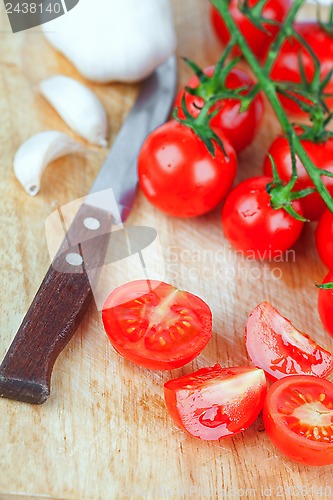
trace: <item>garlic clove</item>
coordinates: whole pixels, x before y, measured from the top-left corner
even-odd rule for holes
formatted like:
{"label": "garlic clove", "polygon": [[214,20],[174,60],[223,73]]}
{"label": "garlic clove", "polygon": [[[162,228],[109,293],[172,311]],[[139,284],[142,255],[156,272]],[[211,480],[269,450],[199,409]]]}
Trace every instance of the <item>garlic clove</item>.
{"label": "garlic clove", "polygon": [[61,75],[57,75],[42,81],[39,85],[39,90],[46,100],[51,104],[67,125],[79,135],[94,144],[105,147],[107,146],[107,138],[108,125],[106,112],[102,104],[95,94],[87,87],[74,79]]}
{"label": "garlic clove", "polygon": [[17,151],[14,160],[14,172],[16,177],[22,185],[26,192],[31,196],[37,195],[40,189],[40,183],[43,172],[49,163],[68,154],[75,153],[81,153],[85,150],[80,144],[65,134],[57,131],[46,131],[33,136],[23,143]]}
{"label": "garlic clove", "polygon": [[169,57],[175,51],[176,39],[171,0],[98,0],[98,2],[90,0],[80,0],[76,7],[68,13],[42,25],[43,32],[50,44],[68,58],[86,79],[103,83],[112,81],[131,82],[142,80]]}

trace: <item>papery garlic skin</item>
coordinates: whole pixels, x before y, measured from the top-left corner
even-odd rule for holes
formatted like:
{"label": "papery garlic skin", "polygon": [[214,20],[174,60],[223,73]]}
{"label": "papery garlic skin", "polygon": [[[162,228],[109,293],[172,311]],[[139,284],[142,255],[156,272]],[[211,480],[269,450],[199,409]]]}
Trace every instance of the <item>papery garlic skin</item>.
{"label": "papery garlic skin", "polygon": [[107,146],[107,138],[108,124],[106,112],[101,102],[91,90],[76,80],[62,75],[57,75],[44,80],[39,85],[39,90],[44,97],[55,109],[69,127],[82,137],[94,144],[102,146]]}
{"label": "papery garlic skin", "polygon": [[113,81],[132,82],[141,80],[150,74],[174,52],[176,44],[176,40],[172,13],[171,0],[80,0],[76,7],[66,14],[52,21],[42,25],[44,34],[50,43],[70,60],[84,77],[90,80],[98,82],[108,82]]}
{"label": "papery garlic skin", "polygon": [[65,134],[57,131],[46,131],[33,136],[23,143],[17,151],[14,160],[14,171],[15,175],[27,193],[31,196],[37,195],[40,189],[40,183],[43,172],[49,163],[68,154],[75,153],[82,153],[84,150],[81,144],[80,144]]}

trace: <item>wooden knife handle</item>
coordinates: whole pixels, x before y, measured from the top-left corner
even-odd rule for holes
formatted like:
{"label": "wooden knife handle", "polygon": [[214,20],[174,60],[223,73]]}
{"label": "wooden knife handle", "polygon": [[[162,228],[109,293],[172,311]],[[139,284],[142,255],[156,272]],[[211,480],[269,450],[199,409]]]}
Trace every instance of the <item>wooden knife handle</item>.
{"label": "wooden knife handle", "polygon": [[98,274],[106,253],[112,226],[112,216],[106,212],[88,205],[82,205],[71,226],[38,291],[0,367],[0,396],[32,404],[43,404],[50,394],[50,383],[52,370],[57,357],[68,343],[77,329],[92,298],[92,281],[98,280]]}

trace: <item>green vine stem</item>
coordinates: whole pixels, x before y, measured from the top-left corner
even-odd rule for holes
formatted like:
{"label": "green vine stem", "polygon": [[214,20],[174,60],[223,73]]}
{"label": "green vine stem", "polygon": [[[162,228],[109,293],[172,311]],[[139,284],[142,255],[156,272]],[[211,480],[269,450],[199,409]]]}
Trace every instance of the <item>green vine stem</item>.
{"label": "green vine stem", "polygon": [[262,67],[249,47],[246,40],[238,28],[229,11],[229,6],[227,0],[212,0],[213,5],[217,8],[230,32],[234,41],[238,46],[257,79],[257,83],[268,99],[275,113],[286,136],[292,143],[294,151],[302,163],[317,190],[333,214],[333,200],[321,179],[321,175],[330,175],[325,171],[317,168],[304,150],[291,122],[290,122],[279,101],[276,88],[276,84],[270,79],[268,70],[275,58],[281,45],[287,34],[292,33],[292,26],[296,13],[306,0],[295,0],[282,29],[276,40],[273,44],[272,51],[268,58],[266,65]]}

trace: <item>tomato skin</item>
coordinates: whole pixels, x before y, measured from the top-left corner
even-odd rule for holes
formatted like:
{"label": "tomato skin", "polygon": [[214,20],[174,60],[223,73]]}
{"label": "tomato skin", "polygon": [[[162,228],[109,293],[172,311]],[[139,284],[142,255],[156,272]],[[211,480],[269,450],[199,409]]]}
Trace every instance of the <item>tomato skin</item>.
{"label": "tomato skin", "polygon": [[[267,48],[273,41],[279,30],[277,26],[266,24],[265,27],[270,34],[264,32],[255,27],[251,21],[239,9],[239,0],[230,0],[229,5],[230,13],[242,33],[245,37],[251,49],[257,57],[263,56]],[[290,0],[268,0],[263,9],[263,17],[282,23],[291,5]],[[213,5],[211,8],[211,22],[217,36],[224,45],[227,44],[230,39],[229,31],[217,9]],[[249,0],[250,7],[256,4],[259,0]],[[241,50],[237,49],[233,52],[239,56]]]}
{"label": "tomato skin", "polygon": [[[211,109],[221,108],[215,117],[211,120],[210,124],[214,130],[222,132],[229,140],[237,153],[240,152],[252,143],[256,135],[263,116],[264,107],[262,97],[260,94],[255,97],[247,111],[239,113],[240,107],[240,101],[236,99],[225,99],[220,101]],[[253,82],[247,74],[238,69],[233,69],[226,78],[226,87],[229,89],[235,89],[244,86],[252,86]],[[192,116],[197,117],[204,102],[201,98],[192,95],[186,92],[185,97],[186,105]],[[196,88],[200,82],[198,78],[195,74],[185,85],[185,87]],[[180,108],[185,90],[183,87],[176,98],[175,107]],[[211,66],[204,69],[204,73],[210,76],[213,74],[215,67]],[[179,114],[182,118],[183,113],[181,109]],[[247,90],[244,95],[248,94]]]}
{"label": "tomato skin", "polygon": [[[300,141],[303,147],[316,167],[327,170],[333,173],[333,137],[322,143],[315,143],[311,141],[305,140]],[[278,137],[271,145],[268,152],[271,155],[275,162],[279,176],[284,181],[288,182],[292,174],[292,166],[290,148],[288,141],[285,137]],[[312,221],[318,219],[323,212],[326,206],[319,193],[314,193],[299,201],[301,202],[304,217]],[[314,187],[313,183],[300,160],[297,157],[297,165],[298,179],[293,190],[300,190]],[[333,178],[322,176],[322,180],[327,188],[331,195],[333,195]],[[269,157],[267,156],[264,163],[264,175],[272,176],[272,166]]]}
{"label": "tomato skin", "polygon": [[329,268],[333,268],[333,215],[329,209],[327,208],[323,213],[320,219],[316,228],[315,235],[316,247],[319,255],[323,263]]}
{"label": "tomato skin", "polygon": [[252,362],[258,367],[264,370],[266,374],[270,379],[275,380],[287,376],[299,374],[310,375],[321,377],[327,377],[333,370],[333,355],[329,352],[317,344],[306,334],[296,329],[289,320],[285,318],[268,302],[263,302],[254,309],[249,316],[245,330],[245,341],[248,354]]}
{"label": "tomato skin", "polygon": [[181,291],[166,283],[152,280],[139,280],[127,283],[113,290],[103,306],[102,315],[103,324],[108,337],[115,350],[126,359],[147,368],[159,370],[168,370],[181,367],[193,360],[206,346],[212,335],[212,316],[211,311],[207,304],[198,297],[188,292]]}
{"label": "tomato skin", "polygon": [[[320,415],[321,412],[332,413],[331,422],[333,417],[332,407],[333,395],[333,384],[327,380],[307,375],[294,375],[277,380],[268,391],[263,410],[263,419],[267,435],[279,451],[287,457],[299,463],[306,465],[319,466],[333,464],[333,445],[332,426],[325,421],[325,425],[329,438],[325,438],[321,432],[320,418],[326,419]],[[301,406],[308,408],[310,416],[307,417],[303,430],[299,419],[295,417],[296,413],[292,408],[298,411]],[[315,402],[306,406],[298,394],[302,394],[308,400],[310,395]],[[305,437],[304,433],[311,427],[310,437]],[[313,432],[316,426],[318,434],[317,440]],[[285,402],[289,402],[288,407]],[[308,424],[312,417],[312,422]],[[312,425],[313,421],[316,425]]]}
{"label": "tomato skin", "polygon": [[[240,251],[247,256],[262,260],[267,260],[279,256],[294,244],[302,232],[303,223],[293,218],[282,209],[274,210],[270,204],[270,197],[266,191],[266,187],[273,179],[269,177],[253,177],[242,182],[230,193],[225,202],[222,213],[222,223],[225,236],[236,250]],[[302,215],[301,204],[297,201],[292,204],[298,213]]]}
{"label": "tomato skin", "polygon": [[237,171],[237,160],[235,151],[226,138],[222,138],[229,159],[228,161],[219,147],[215,147],[215,159],[211,155],[205,145],[191,129],[173,120],[166,123],[151,133],[143,145],[139,155],[138,165],[139,183],[144,194],[153,205],[162,211],[172,216],[185,218],[198,216],[208,212],[215,208],[231,189]]}
{"label": "tomato skin", "polygon": [[167,382],[164,386],[165,399],[168,410],[176,425],[192,436],[205,440],[218,440],[224,437],[231,436],[244,430],[253,423],[261,411],[266,393],[266,380],[262,370],[246,367],[238,367],[222,368],[218,363],[213,367],[203,368],[193,373]]}
{"label": "tomato skin", "polygon": [[[301,83],[299,68],[298,54],[301,53],[304,68],[307,79],[310,80],[314,77],[314,64],[309,54],[299,41],[294,38],[289,38],[282,46],[271,72],[271,77],[277,81]],[[306,41],[312,49],[319,60],[321,65],[321,80],[328,74],[332,67],[333,61],[333,37],[322,29],[317,22],[305,21],[307,22],[299,22],[295,23],[294,28]],[[286,111],[295,114],[302,114],[304,113],[297,103],[284,96],[280,96],[280,101]],[[333,76],[325,89],[325,93],[333,93]],[[331,97],[326,99],[327,106],[331,108],[333,104],[333,98]]]}
{"label": "tomato skin", "polygon": [[[318,304],[318,309],[321,320],[325,328],[330,335],[333,336],[333,289],[319,289]],[[324,279],[323,283],[329,283],[333,282],[333,271],[331,270]]]}

